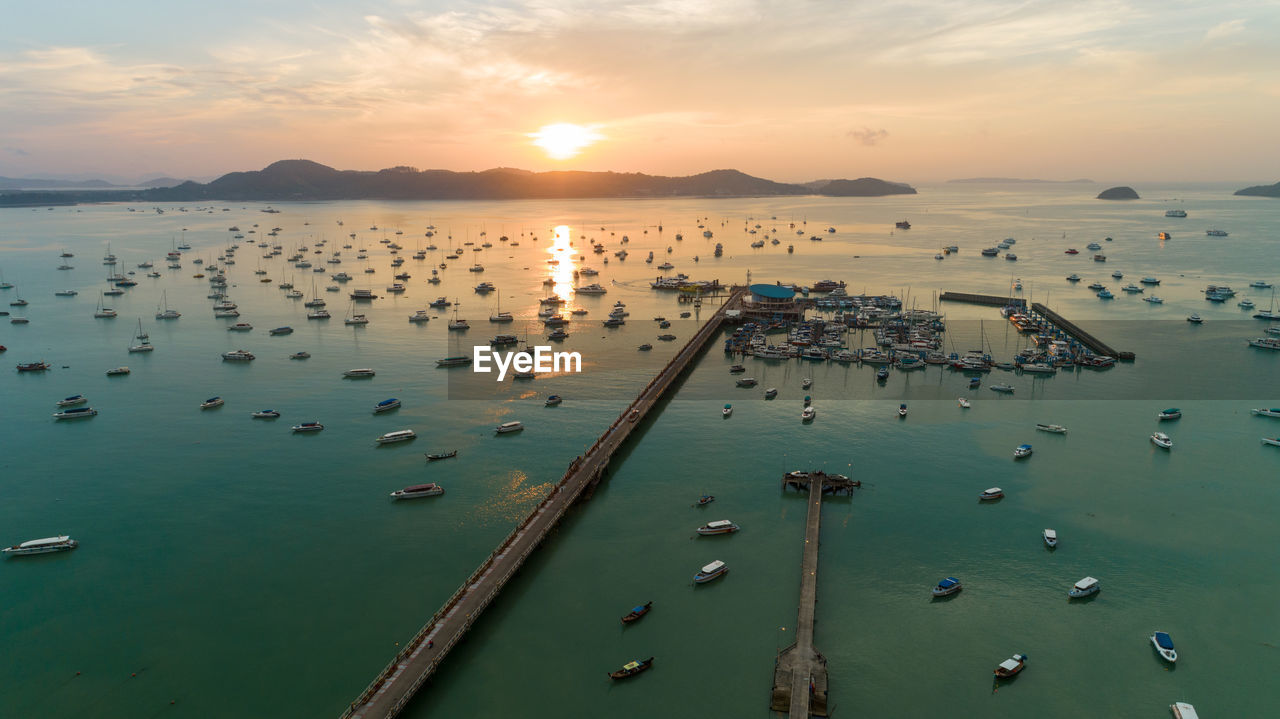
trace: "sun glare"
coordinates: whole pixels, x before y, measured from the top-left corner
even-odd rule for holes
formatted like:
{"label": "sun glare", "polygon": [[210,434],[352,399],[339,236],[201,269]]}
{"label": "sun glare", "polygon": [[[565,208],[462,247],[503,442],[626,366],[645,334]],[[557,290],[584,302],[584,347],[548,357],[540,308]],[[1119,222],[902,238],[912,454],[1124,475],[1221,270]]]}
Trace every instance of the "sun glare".
{"label": "sun glare", "polygon": [[533,139],[533,144],[543,148],[552,159],[566,159],[576,156],[583,149],[604,138],[591,128],[569,123],[557,123],[544,126],[537,131],[528,135]]}

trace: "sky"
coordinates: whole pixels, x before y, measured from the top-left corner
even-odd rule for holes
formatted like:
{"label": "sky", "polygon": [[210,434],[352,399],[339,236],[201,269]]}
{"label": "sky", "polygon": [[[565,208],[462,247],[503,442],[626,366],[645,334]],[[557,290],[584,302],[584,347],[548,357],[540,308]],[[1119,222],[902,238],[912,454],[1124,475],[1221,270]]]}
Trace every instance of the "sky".
{"label": "sky", "polygon": [[[226,0],[216,3],[61,0],[55,3],[4,2],[0,44],[0,176],[212,177],[296,157],[344,169],[374,170],[398,165],[466,171],[492,168],[605,170],[681,176],[726,167],[781,181],[870,176],[910,183],[983,176],[1112,181],[1275,181],[1280,179],[1280,2],[914,0],[900,3],[835,0],[509,0],[505,2]],[[555,124],[574,124],[550,148],[538,129]]]}

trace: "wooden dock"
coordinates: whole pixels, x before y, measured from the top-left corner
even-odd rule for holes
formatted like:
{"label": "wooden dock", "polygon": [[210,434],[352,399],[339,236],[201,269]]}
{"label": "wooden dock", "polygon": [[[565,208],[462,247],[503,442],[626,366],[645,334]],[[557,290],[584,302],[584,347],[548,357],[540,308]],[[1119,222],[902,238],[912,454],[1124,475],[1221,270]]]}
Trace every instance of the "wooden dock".
{"label": "wooden dock", "polygon": [[1011,305],[1019,306],[1025,308],[1027,303],[1025,299],[1000,296],[943,291],[939,297],[940,301],[948,301],[1001,307]]}
{"label": "wooden dock", "polygon": [[851,491],[861,484],[842,475],[828,475],[822,472],[791,472],[783,476],[783,486],[807,490],[809,495],[805,537],[801,569],[801,587],[794,643],[779,653],[776,659],[771,704],[772,711],[788,712],[790,719],[806,719],[810,716],[828,717],[828,690],[827,659],[814,647],[813,636],[816,619],[817,580],[822,494]]}
{"label": "wooden dock", "polygon": [[611,458],[680,376],[714,338],[725,320],[725,311],[738,308],[747,288],[734,288],[724,304],[641,391],[635,399],[584,454],[574,459],[562,479],[494,550],[341,715],[342,719],[384,719],[397,716],[433,675],[450,651],[465,637],[469,629],[569,509],[603,478]]}

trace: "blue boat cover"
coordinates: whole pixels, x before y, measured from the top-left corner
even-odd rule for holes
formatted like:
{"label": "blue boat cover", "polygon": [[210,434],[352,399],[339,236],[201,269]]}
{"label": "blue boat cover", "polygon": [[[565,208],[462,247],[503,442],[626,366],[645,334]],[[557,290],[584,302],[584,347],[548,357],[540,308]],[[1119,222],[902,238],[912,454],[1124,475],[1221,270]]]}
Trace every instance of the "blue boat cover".
{"label": "blue boat cover", "polygon": [[1162,632],[1155,632],[1155,638],[1159,647],[1170,650],[1174,649],[1174,645],[1169,634]]}
{"label": "blue boat cover", "polygon": [[393,398],[387,399],[382,401],[378,403],[378,406],[384,406],[398,401],[397,399]]}
{"label": "blue boat cover", "polygon": [[949,577],[939,582],[938,586],[941,588],[948,588],[955,585],[959,583],[954,577]]}
{"label": "blue boat cover", "polygon": [[641,612],[645,611],[645,607],[641,605],[642,606],[637,606],[633,608],[632,612]]}
{"label": "blue boat cover", "polygon": [[1019,449],[1031,449],[1032,445],[1027,444],[1019,445]]}

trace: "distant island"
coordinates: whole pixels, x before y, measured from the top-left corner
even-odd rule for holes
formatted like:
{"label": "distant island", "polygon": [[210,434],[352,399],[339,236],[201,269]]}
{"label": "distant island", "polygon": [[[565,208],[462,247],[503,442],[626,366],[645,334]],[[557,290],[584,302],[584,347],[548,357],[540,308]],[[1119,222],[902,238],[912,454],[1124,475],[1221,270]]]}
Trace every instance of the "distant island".
{"label": "distant island", "polygon": [[1097,199],[1108,200],[1129,200],[1140,199],[1138,193],[1130,187],[1126,186],[1119,186],[1106,189],[1097,196]]}
{"label": "distant island", "polygon": [[123,185],[100,179],[74,180],[35,178],[13,178],[0,176],[0,190],[92,190],[133,187],[146,188],[171,187],[180,184],[183,180],[167,177],[158,177],[142,181],[134,185]]}
{"label": "distant island", "polygon": [[838,197],[872,197],[917,193],[910,185],[871,178],[827,180],[807,185],[776,182],[729,169],[682,177],[655,176],[638,173],[559,171],[537,173],[513,168],[498,168],[477,172],[460,172],[397,167],[376,171],[339,170],[308,160],[280,160],[259,171],[231,172],[208,183],[186,182],[170,187],[125,191],[97,190],[0,194],[0,206],[126,201],[187,202],[210,200],[255,201],[376,200],[480,200],[674,197],[733,197],[818,195]]}
{"label": "distant island", "polygon": [[1237,196],[1252,196],[1276,198],[1280,198],[1280,181],[1275,184],[1269,185],[1252,186],[1237,191],[1233,194]]}
{"label": "distant island", "polygon": [[999,177],[978,177],[974,178],[951,179],[946,182],[951,183],[988,184],[1044,183],[1057,184],[1096,184],[1091,180],[1087,179],[1059,180],[1030,179]]}

